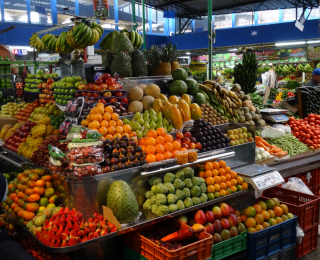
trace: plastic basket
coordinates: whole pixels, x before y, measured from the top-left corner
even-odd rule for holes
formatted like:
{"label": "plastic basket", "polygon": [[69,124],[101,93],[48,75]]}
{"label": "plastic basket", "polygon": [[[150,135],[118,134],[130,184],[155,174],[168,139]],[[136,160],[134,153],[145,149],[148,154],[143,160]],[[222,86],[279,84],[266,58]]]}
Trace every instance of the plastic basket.
{"label": "plastic basket", "polygon": [[295,246],[293,246],[291,247],[273,255],[264,259],[265,260],[291,260],[295,259]]}
{"label": "plastic basket", "polygon": [[320,199],[319,197],[291,190],[279,187],[273,187],[273,188],[266,190],[263,196],[267,198],[279,198],[280,202],[288,206],[289,212],[297,216],[299,225],[303,230],[307,229],[312,226],[319,223],[319,207]]}
{"label": "plastic basket", "polygon": [[312,185],[311,187],[319,186],[320,184],[320,173],[319,169],[313,169],[315,170],[311,170],[310,172],[312,176],[312,179],[311,177],[310,181]]}
{"label": "plastic basket", "polygon": [[211,259],[213,260],[217,260],[222,259],[242,250],[246,249],[247,245],[247,232],[243,232],[238,236],[219,243],[212,246],[211,255]]}
{"label": "plastic basket", "polygon": [[[150,260],[190,260],[188,259],[197,260],[210,259],[211,254],[212,240],[212,236],[206,232],[202,232],[196,235],[199,239],[199,241],[180,248],[176,250],[171,251],[163,247],[159,246],[140,234],[150,229],[152,229],[157,225],[162,224],[160,223],[148,226],[140,229],[136,231],[130,232],[124,235],[124,240],[126,244],[134,250],[139,253],[146,258]],[[180,229],[191,228],[183,223],[178,222],[174,220],[167,221],[168,226],[172,225],[177,227]]]}
{"label": "plastic basket", "polygon": [[230,256],[223,259],[221,260],[246,260],[246,250],[242,250],[242,251],[236,253]]}
{"label": "plastic basket", "polygon": [[278,224],[260,231],[253,233],[248,233],[247,240],[247,251],[248,259],[253,260],[259,260],[263,259],[290,247],[296,244],[296,233],[297,217],[295,216],[294,218],[290,219]]}
{"label": "plastic basket", "polygon": [[309,253],[314,250],[318,247],[318,225],[315,225],[309,229],[304,231],[305,234],[302,240],[302,242],[301,244],[297,243],[296,246],[295,252],[296,254],[296,258],[299,258]]}
{"label": "plastic basket", "polygon": [[146,260],[148,259],[144,257],[129,247],[127,246],[125,246],[124,256],[124,260]]}
{"label": "plastic basket", "polygon": [[313,187],[312,190],[313,194],[316,196],[320,197],[320,186],[315,186],[317,187]]}

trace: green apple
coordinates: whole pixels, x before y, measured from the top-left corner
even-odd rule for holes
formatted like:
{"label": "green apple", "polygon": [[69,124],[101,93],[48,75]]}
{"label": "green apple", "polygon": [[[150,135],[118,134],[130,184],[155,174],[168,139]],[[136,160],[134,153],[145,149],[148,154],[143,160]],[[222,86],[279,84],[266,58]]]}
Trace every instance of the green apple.
{"label": "green apple", "polygon": [[69,93],[71,94],[75,94],[76,92],[76,90],[75,89],[71,89]]}
{"label": "green apple", "polygon": [[67,83],[66,87],[69,88],[76,86],[72,83]]}

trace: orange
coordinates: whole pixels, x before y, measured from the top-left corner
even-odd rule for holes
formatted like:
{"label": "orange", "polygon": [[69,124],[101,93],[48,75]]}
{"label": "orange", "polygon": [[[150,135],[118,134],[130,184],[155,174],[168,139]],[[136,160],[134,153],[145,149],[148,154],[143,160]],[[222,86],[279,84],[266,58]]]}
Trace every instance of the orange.
{"label": "orange", "polygon": [[157,136],[156,139],[157,144],[159,144],[163,145],[165,142],[164,138],[161,136]]}
{"label": "orange", "polygon": [[255,230],[258,231],[259,231],[264,229],[263,225],[259,224],[257,226],[256,224]]}
{"label": "orange", "polygon": [[116,130],[114,126],[109,126],[107,129],[109,134],[113,135],[114,133],[115,135]]}
{"label": "orange", "polygon": [[168,142],[167,141],[164,145],[165,150],[170,152],[173,151],[173,147],[172,143]]}
{"label": "orange", "polygon": [[231,179],[231,181],[230,181],[232,186],[236,186],[237,185],[237,181],[235,179]]}
{"label": "orange", "polygon": [[231,186],[232,186],[230,181],[226,181],[226,184],[229,189]]}
{"label": "orange", "polygon": [[[172,155],[175,159],[176,155],[176,152],[180,150],[175,150],[173,152],[172,150]],[[201,176],[200,175],[200,177],[201,177]]]}
{"label": "orange", "polygon": [[172,144],[174,149],[176,150],[180,150],[181,149],[181,145],[180,142],[176,141],[175,140]]}
{"label": "orange", "polygon": [[152,154],[148,154],[146,157],[146,161],[149,163],[157,162],[156,161],[156,157]]}
{"label": "orange", "polygon": [[226,182],[226,180],[225,176],[220,176],[221,182]]}
{"label": "orange", "polygon": [[116,121],[117,126],[123,126],[123,121],[119,119],[119,120]]}
{"label": "orange", "polygon": [[103,114],[103,119],[107,121],[110,121],[111,119],[111,114],[107,112]]}
{"label": "orange", "polygon": [[145,145],[140,145],[140,146],[142,149],[142,151],[145,151],[146,147]]}
{"label": "orange", "polygon": [[[45,191],[43,187],[36,187],[34,188],[33,189],[33,193],[35,194],[42,195],[46,192]],[[32,195],[31,193],[30,195]]]}
{"label": "orange", "polygon": [[239,216],[241,217],[242,222],[243,222],[248,218],[246,217],[248,216],[244,215]]}
{"label": "orange", "polygon": [[243,180],[242,177],[237,177],[236,179],[238,184],[241,185],[243,184]]}
{"label": "orange", "polygon": [[38,187],[44,187],[45,185],[45,181],[43,180],[39,180],[34,184]]}
{"label": "orange", "polygon": [[86,119],[90,121],[91,119],[91,115],[89,113],[86,118]]}
{"label": "orange", "polygon": [[226,193],[227,195],[232,194],[232,192],[230,188],[226,188]]}
{"label": "orange", "polygon": [[108,134],[108,131],[106,127],[100,127],[98,130],[98,132],[102,134],[104,136]]}
{"label": "orange", "polygon": [[217,192],[221,191],[219,190],[221,189],[219,184],[214,184],[214,187]]}
{"label": "orange", "polygon": [[225,171],[224,168],[219,168],[219,170],[218,170],[220,175],[225,175]]}
{"label": "orange", "polygon": [[104,114],[104,108],[103,108],[100,106],[96,106],[95,109],[95,114],[99,114],[102,115]]}
{"label": "orange", "polygon": [[123,126],[123,129],[125,133],[130,133],[131,131],[131,126],[128,124],[127,124]]}
{"label": "orange", "polygon": [[187,151],[187,149],[185,148],[181,148],[180,151]]}
{"label": "orange", "polygon": [[231,186],[230,188],[233,193],[236,192],[237,192],[237,188],[235,186]]}
{"label": "orange", "polygon": [[265,222],[263,224],[264,229],[265,228],[266,228],[270,227],[269,223]]}
{"label": "orange", "polygon": [[213,170],[213,164],[210,162],[206,162],[205,167],[204,165],[205,170],[211,170],[209,171]]}
{"label": "orange", "polygon": [[99,103],[98,102],[97,107],[100,106],[104,109],[104,104],[103,103]]}
{"label": "orange", "polygon": [[104,120],[100,123],[101,127],[108,127],[109,125],[108,121]]}
{"label": "orange", "polygon": [[[106,138],[112,141],[113,139],[113,135],[109,134],[107,134]],[[108,129],[108,131],[109,131],[109,130]]]}
{"label": "orange", "polygon": [[281,207],[277,206],[272,210],[274,211],[276,216],[279,217],[283,215],[283,211]]}
{"label": "orange", "polygon": [[146,153],[149,154],[153,154],[153,156],[156,152],[156,148],[154,146],[150,145],[149,144],[146,148]]}
{"label": "orange", "polygon": [[140,145],[145,145],[146,143],[147,137],[144,137],[140,139]]}
{"label": "orange", "polygon": [[214,176],[215,183],[220,184],[221,182],[221,180],[219,176]]}
{"label": "orange", "polygon": [[154,130],[149,130],[147,134],[147,137],[151,137],[155,139],[157,136],[157,132]]}
{"label": "orange", "polygon": [[227,195],[225,190],[221,189],[223,190],[220,190],[219,194],[220,192],[220,196],[226,196]]}
{"label": "orange", "polygon": [[117,133],[122,134],[123,133],[123,129],[122,126],[116,126],[116,129]]}
{"label": "orange", "polygon": [[212,172],[210,170],[206,170],[204,174],[204,177],[209,178],[207,177],[212,177]]}
{"label": "orange", "polygon": [[165,160],[166,159],[171,159],[173,157],[171,152],[167,151],[164,153]]}
{"label": "orange", "polygon": [[268,211],[264,210],[262,210],[261,214],[264,218],[266,221],[270,218],[270,213]]}
{"label": "orange", "polygon": [[230,173],[231,172],[231,168],[227,166],[224,168],[226,174]]}
{"label": "orange", "polygon": [[283,219],[280,217],[276,217],[275,220],[278,224],[283,222]]}
{"label": "orange", "polygon": [[218,162],[212,162],[213,168],[217,170],[221,167],[220,166]]}
{"label": "orange", "polygon": [[166,134],[166,130],[164,128],[160,127],[161,128],[158,128],[156,132],[158,136],[165,136]]}
{"label": "orange", "polygon": [[268,210],[267,212],[269,213],[270,217],[270,218],[274,218],[275,216],[275,212],[272,210]]}
{"label": "orange", "polygon": [[220,184],[221,189],[224,190],[227,188],[226,183],[222,182]]}
{"label": "orange", "polygon": [[168,134],[164,136],[165,142],[169,142],[172,143],[174,140],[172,136]]}
{"label": "orange", "polygon": [[[200,177],[205,177],[204,174],[206,173],[204,171],[200,171],[198,175]],[[175,151],[174,149],[173,153]]]}
{"label": "orange", "polygon": [[156,141],[155,138],[151,137],[148,137],[145,144],[146,146],[151,145],[155,146],[156,145]]}
{"label": "orange", "polygon": [[29,200],[27,201],[31,202],[35,202],[39,200],[40,200],[40,195],[36,194],[33,194],[29,196]]}
{"label": "orange", "polygon": [[213,176],[218,176],[219,175],[219,171],[217,169],[213,169],[212,172]]}
{"label": "orange", "polygon": [[258,214],[260,214],[262,211],[262,207],[258,204],[257,204],[253,205],[253,206]]}
{"label": "orange", "polygon": [[209,176],[206,180],[206,184],[209,185],[214,185],[215,183],[214,178],[210,177]]}
{"label": "orange", "polygon": [[95,120],[95,121],[90,122],[88,127],[90,128],[88,129],[96,129],[100,128],[100,123],[99,122]]}
{"label": "orange", "polygon": [[104,111],[109,113],[109,114],[113,113],[113,108],[109,106],[106,106],[104,109]]}
{"label": "orange", "polygon": [[264,217],[260,214],[255,214],[257,215],[253,218],[256,220],[257,224],[263,224],[264,220]]}
{"label": "orange", "polygon": [[230,174],[232,179],[236,179],[237,177],[237,173],[233,171],[231,171]]}
{"label": "orange", "polygon": [[213,185],[208,185],[207,188],[207,192],[210,193],[214,193],[215,191],[215,189]]}
{"label": "orange", "polygon": [[163,154],[161,153],[157,153],[155,156],[157,161],[161,161],[165,159]]}
{"label": "orange", "polygon": [[96,109],[95,106],[92,110],[91,108],[90,115],[96,114]]}
{"label": "orange", "polygon": [[116,113],[112,113],[111,116],[112,120],[117,121],[119,119],[119,115]]}
{"label": "orange", "polygon": [[32,189],[33,188],[36,186],[36,182],[34,181],[29,181],[27,185],[28,185],[28,187]]}
{"label": "orange", "polygon": [[243,190],[244,189],[248,189],[248,185],[245,181],[242,185]]}
{"label": "orange", "polygon": [[107,123],[109,123],[109,127],[110,126],[116,127],[116,122],[117,121],[111,120]]}
{"label": "orange", "polygon": [[254,218],[250,217],[248,217],[248,219],[247,217],[245,221],[245,225],[248,229],[250,227],[254,228],[256,225],[256,220]]}
{"label": "orange", "polygon": [[155,147],[156,150],[158,154],[159,153],[163,154],[165,151],[165,149],[163,145],[161,144],[157,144]]}
{"label": "orange", "polygon": [[39,208],[39,204],[37,203],[29,203],[27,206],[27,211],[32,212],[34,212],[38,210]]}
{"label": "orange", "polygon": [[283,204],[280,205],[280,206],[283,211],[283,214],[286,214],[284,215],[288,214],[289,211],[287,206]]}
{"label": "orange", "polygon": [[220,159],[219,164],[221,168],[225,168],[226,166],[226,165],[225,161],[221,160]]}
{"label": "orange", "polygon": [[82,120],[81,123],[82,126],[87,127],[89,125],[90,121],[86,119],[84,120]]}

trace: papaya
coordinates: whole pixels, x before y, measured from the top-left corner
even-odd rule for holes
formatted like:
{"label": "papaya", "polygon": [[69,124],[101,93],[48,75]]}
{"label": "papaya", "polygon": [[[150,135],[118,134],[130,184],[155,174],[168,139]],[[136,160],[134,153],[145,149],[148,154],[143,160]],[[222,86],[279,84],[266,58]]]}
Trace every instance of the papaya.
{"label": "papaya", "polygon": [[17,129],[19,129],[21,125],[24,125],[22,123],[18,123],[16,124],[12,127],[12,128],[16,130]]}
{"label": "papaya", "polygon": [[12,127],[12,126],[11,124],[7,124],[3,126],[0,133],[0,139],[4,139],[4,138],[6,134]]}
{"label": "papaya", "polygon": [[164,108],[163,103],[161,99],[158,98],[154,100],[153,105],[153,109],[156,113],[161,112],[163,112]]}
{"label": "papaya", "polygon": [[5,135],[4,139],[12,137],[10,136],[13,135],[15,131],[14,127],[13,129],[12,127]]}
{"label": "papaya", "polygon": [[163,94],[159,94],[158,99],[160,99],[163,103],[164,104],[168,102],[168,98]]}
{"label": "papaya", "polygon": [[187,94],[183,94],[181,97],[181,99],[185,100],[188,105],[190,106],[191,104],[191,99],[189,95]]}
{"label": "papaya", "polygon": [[191,114],[191,118],[194,120],[200,119],[202,115],[201,110],[199,105],[195,103],[194,103],[190,105]]}
{"label": "papaya", "polygon": [[177,104],[179,100],[179,98],[177,96],[173,95],[169,97],[169,102],[173,104]]}
{"label": "papaya", "polygon": [[177,105],[176,106],[175,104],[171,106],[170,111],[170,116],[171,120],[173,123],[174,127],[176,130],[180,130],[182,126],[183,121],[181,113]]}
{"label": "papaya", "polygon": [[164,104],[164,111],[163,113],[165,118],[170,119],[170,109],[172,106],[173,105],[169,102],[168,102]]}
{"label": "papaya", "polygon": [[191,120],[191,115],[190,108],[186,101],[185,100],[181,98],[178,103],[178,106],[182,116],[183,121],[187,121]]}

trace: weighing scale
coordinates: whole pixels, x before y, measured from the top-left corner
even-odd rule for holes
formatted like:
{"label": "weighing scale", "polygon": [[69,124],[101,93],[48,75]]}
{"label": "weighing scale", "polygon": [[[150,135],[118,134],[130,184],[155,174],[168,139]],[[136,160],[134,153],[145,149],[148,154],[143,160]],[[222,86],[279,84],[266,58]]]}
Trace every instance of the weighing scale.
{"label": "weighing scale", "polygon": [[263,118],[266,120],[270,121],[274,123],[284,123],[288,121],[289,119],[284,113],[288,112],[288,110],[280,109],[261,109],[260,112],[261,113]]}
{"label": "weighing scale", "polygon": [[268,167],[264,165],[261,165],[253,164],[251,165],[243,166],[236,169],[234,170],[244,179],[242,180],[252,185],[255,191],[255,196],[256,198],[260,197],[262,191],[281,184],[284,183],[284,180],[280,173],[273,168]]}

